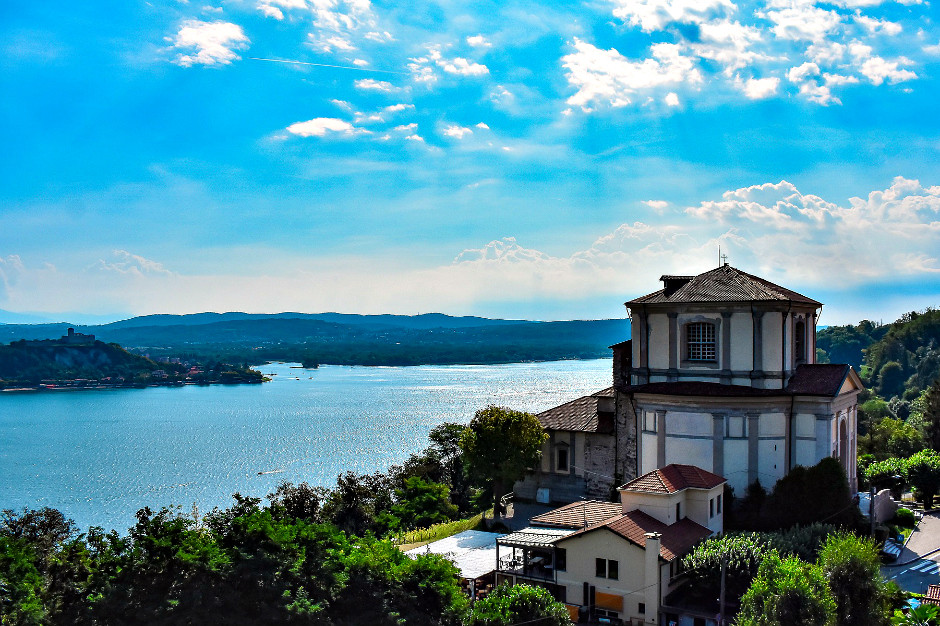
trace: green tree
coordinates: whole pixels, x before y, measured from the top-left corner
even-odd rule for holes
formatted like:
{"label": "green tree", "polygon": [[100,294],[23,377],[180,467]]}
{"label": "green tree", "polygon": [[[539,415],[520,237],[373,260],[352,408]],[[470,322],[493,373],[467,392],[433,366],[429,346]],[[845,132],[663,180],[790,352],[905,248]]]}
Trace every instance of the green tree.
{"label": "green tree", "polygon": [[891,620],[892,626],[936,626],[939,611],[937,606],[922,604],[915,608],[907,609],[906,612],[901,610],[896,610]]}
{"label": "green tree", "polygon": [[494,406],[489,406],[476,412],[461,440],[461,447],[472,475],[492,482],[494,514],[502,514],[500,499],[507,487],[524,476],[526,469],[533,467],[540,459],[542,446],[548,437],[537,418],[531,414]]}
{"label": "green tree", "polygon": [[924,450],[907,458],[904,463],[904,475],[907,481],[922,492],[923,496],[925,509],[932,509],[934,497],[940,489],[940,453],[933,450]]}
{"label": "green tree", "polygon": [[829,588],[836,601],[836,626],[882,626],[886,621],[883,587],[880,571],[880,561],[878,550],[873,541],[847,533],[836,533],[829,536],[819,553],[819,566],[828,581]]}
{"label": "green tree", "polygon": [[555,600],[545,588],[522,585],[502,584],[495,589],[485,598],[476,602],[473,606],[465,622],[465,626],[512,626],[516,624],[530,624],[534,626],[570,626],[571,620],[567,610],[563,604]]}
{"label": "green tree", "polygon": [[766,541],[762,536],[756,533],[742,533],[740,534],[729,534],[719,538],[710,538],[700,543],[687,555],[683,558],[683,568],[688,574],[692,589],[697,595],[710,600],[720,595],[722,563],[726,568],[725,579],[726,599],[736,603],[750,586],[768,549]]}
{"label": "green tree", "polygon": [[934,450],[940,451],[940,378],[937,378],[928,389],[921,403],[915,402],[915,410],[920,410],[925,430],[927,445]]}
{"label": "green tree", "polygon": [[736,623],[740,626],[833,626],[835,622],[836,603],[827,585],[824,574],[817,566],[806,563],[794,556],[782,560],[774,550],[766,555],[752,584],[742,598],[740,611]]}
{"label": "green tree", "polygon": [[450,489],[445,485],[424,480],[416,476],[406,478],[404,487],[395,491],[396,502],[391,509],[391,514],[399,520],[401,529],[425,528],[435,524],[453,520],[457,516],[458,508],[450,502]]}
{"label": "green tree", "polygon": [[853,504],[844,469],[836,459],[828,457],[808,469],[797,465],[788,474],[778,481],[764,508],[762,518],[765,526],[772,529],[788,528],[795,525],[804,525],[816,522],[823,522],[852,526],[858,522],[857,508]]}

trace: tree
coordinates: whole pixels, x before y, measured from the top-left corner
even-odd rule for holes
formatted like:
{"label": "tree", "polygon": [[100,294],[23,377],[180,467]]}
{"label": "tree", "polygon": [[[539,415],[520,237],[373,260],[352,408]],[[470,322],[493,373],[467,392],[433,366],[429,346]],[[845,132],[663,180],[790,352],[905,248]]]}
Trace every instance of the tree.
{"label": "tree", "polygon": [[900,610],[896,610],[894,615],[891,619],[892,626],[935,626],[937,623],[938,612],[940,612],[936,606],[922,604],[917,607],[908,609],[906,613]]}
{"label": "tree", "polygon": [[873,541],[847,533],[837,533],[830,535],[820,551],[818,563],[828,581],[829,587],[836,600],[836,626],[882,626],[885,622],[884,599],[883,585],[880,573],[880,561],[878,550]]}
{"label": "tree", "polygon": [[931,449],[940,451],[940,378],[937,378],[926,392],[921,408],[916,401],[914,406],[922,409],[922,417],[925,428],[925,432],[928,445]]}
{"label": "tree", "polygon": [[565,605],[555,600],[545,588],[523,585],[502,584],[495,589],[485,598],[476,602],[469,613],[465,626],[508,626],[522,623],[534,626],[570,626],[571,619]]}
{"label": "tree", "polygon": [[764,558],[754,582],[742,598],[737,623],[741,626],[833,626],[835,622],[835,601],[828,587],[823,573],[817,566],[806,563],[795,557],[781,558],[775,551],[771,551]]}
{"label": "tree", "polygon": [[531,414],[494,406],[489,406],[476,412],[461,440],[461,447],[472,475],[492,482],[494,509],[494,515],[502,512],[500,500],[506,486],[522,478],[528,468],[533,467],[540,459],[542,446],[548,437],[537,418]]}
{"label": "tree", "polygon": [[751,585],[758,571],[763,558],[768,549],[765,540],[756,533],[742,533],[740,534],[729,534],[719,538],[710,538],[696,546],[691,553],[682,558],[683,568],[688,574],[691,583],[690,588],[703,597],[710,600],[720,595],[722,563],[726,565],[725,580],[727,599],[735,604]]}
{"label": "tree", "polygon": [[922,492],[925,510],[933,508],[933,498],[940,489],[940,453],[933,450],[924,450],[907,458],[904,463],[904,475],[908,482]]}
{"label": "tree", "polygon": [[853,504],[844,469],[836,459],[828,457],[808,469],[797,465],[788,474],[778,481],[764,508],[763,520],[766,526],[772,529],[780,529],[817,522],[825,522],[834,524],[853,525],[858,522],[857,508]]}
{"label": "tree", "polygon": [[391,514],[399,520],[400,528],[404,529],[425,528],[438,523],[449,521],[455,518],[458,510],[450,501],[450,489],[445,485],[424,480],[416,476],[406,478],[404,488],[396,490],[396,502],[391,509]]}

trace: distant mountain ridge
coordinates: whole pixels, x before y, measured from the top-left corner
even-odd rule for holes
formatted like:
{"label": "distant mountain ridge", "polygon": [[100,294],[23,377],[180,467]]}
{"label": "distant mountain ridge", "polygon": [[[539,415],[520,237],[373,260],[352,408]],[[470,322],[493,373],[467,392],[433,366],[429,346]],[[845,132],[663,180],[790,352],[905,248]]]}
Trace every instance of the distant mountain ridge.
{"label": "distant mountain ridge", "polygon": [[[179,356],[184,354],[228,359],[243,363],[267,360],[292,360],[333,364],[395,365],[485,363],[582,358],[602,358],[611,355],[608,346],[630,337],[629,320],[583,320],[556,322],[492,319],[472,316],[456,317],[437,313],[412,316],[400,315],[363,315],[332,313],[308,314],[297,313],[257,314],[233,312],[184,315],[148,315],[101,325],[74,325],[78,332],[95,335],[99,340],[117,343],[129,349],[155,356]],[[0,341],[57,338],[66,333],[69,324],[0,324]]]}

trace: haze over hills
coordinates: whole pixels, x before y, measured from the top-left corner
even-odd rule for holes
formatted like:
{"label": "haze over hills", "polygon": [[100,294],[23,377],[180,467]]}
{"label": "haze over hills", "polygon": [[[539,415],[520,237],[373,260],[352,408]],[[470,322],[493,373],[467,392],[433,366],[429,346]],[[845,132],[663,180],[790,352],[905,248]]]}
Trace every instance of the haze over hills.
{"label": "haze over hills", "polygon": [[[610,356],[608,346],[628,338],[630,331],[629,320],[592,320],[549,322],[447,316],[443,314],[405,315],[304,314],[300,313],[254,314],[233,312],[184,315],[148,315],[101,325],[75,325],[75,330],[155,357],[191,355],[255,363],[267,360],[292,360],[331,364],[400,365],[461,363],[483,363],[580,358],[602,358]],[[0,325],[0,341],[57,338],[66,333],[68,323]]]}

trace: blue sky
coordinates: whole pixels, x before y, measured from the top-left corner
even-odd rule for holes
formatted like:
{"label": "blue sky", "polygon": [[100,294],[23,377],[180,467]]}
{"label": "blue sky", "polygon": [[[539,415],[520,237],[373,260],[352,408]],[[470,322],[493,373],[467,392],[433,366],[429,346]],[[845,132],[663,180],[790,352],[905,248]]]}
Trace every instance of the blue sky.
{"label": "blue sky", "polygon": [[925,2],[774,0],[620,0],[585,2],[371,2],[367,0],[169,0],[149,2],[6,2],[0,8],[0,117],[5,148],[0,169],[0,309],[74,321],[160,312],[247,311],[433,312],[541,319],[622,317],[624,301],[656,289],[663,273],[698,273],[716,265],[719,244],[732,264],[826,302],[823,324],[893,319],[901,313],[937,304],[940,291],[940,28],[937,9]]}

